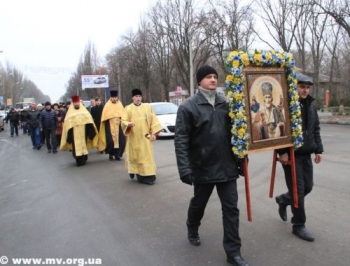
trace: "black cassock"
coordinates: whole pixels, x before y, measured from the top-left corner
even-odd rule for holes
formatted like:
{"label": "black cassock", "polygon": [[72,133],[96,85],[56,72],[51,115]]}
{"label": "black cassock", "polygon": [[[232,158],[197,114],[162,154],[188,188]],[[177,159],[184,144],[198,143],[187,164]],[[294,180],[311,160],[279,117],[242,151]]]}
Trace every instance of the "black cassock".
{"label": "black cassock", "polygon": [[[88,155],[76,156],[75,151],[74,136],[73,132],[73,128],[72,128],[68,130],[67,139],[67,143],[72,144],[72,154],[76,161],[77,166],[80,166],[85,165],[85,164],[88,159]],[[91,141],[96,136],[96,132],[95,132],[93,124],[90,123],[85,125],[85,132],[86,140],[85,140],[87,143],[87,139],[88,137]]]}
{"label": "black cassock", "polygon": [[115,161],[116,160],[120,160],[120,159],[123,155],[125,148],[125,137],[122,130],[121,125],[119,127],[119,148],[114,148],[114,141],[113,141],[110,129],[110,125],[108,121],[106,121],[105,126],[106,142],[106,146],[105,153],[110,155],[110,160],[112,160],[114,156]]}

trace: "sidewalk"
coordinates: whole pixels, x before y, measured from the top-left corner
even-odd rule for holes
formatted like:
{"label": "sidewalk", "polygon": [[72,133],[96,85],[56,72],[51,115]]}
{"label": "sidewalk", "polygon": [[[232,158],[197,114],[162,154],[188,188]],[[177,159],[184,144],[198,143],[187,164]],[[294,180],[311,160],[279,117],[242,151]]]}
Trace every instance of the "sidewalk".
{"label": "sidewalk", "polygon": [[332,113],[328,112],[318,112],[319,119],[321,124],[335,124],[350,125],[350,116],[348,115],[332,115]]}

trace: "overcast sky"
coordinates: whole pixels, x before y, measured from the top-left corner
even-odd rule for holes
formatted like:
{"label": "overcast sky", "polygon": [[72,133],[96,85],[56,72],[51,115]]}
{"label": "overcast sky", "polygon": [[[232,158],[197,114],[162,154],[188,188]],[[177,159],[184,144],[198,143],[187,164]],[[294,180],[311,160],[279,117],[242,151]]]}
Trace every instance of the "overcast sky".
{"label": "overcast sky", "polygon": [[146,13],[152,2],[151,0],[22,0],[0,0],[0,52],[0,60],[3,65],[8,61],[16,66],[25,76],[33,81],[43,93],[49,95],[52,101],[56,102],[65,92],[65,86],[70,76],[75,70],[89,40],[94,44],[100,56],[104,57],[112,48],[116,46],[121,36],[131,29],[136,30],[142,14]]}

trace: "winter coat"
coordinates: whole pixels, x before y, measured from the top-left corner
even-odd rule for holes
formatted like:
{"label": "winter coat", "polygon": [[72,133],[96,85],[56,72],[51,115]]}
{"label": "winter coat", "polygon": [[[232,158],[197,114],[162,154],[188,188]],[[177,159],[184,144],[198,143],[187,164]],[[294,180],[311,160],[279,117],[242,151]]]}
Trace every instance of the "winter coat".
{"label": "winter coat", "polygon": [[[319,118],[318,117],[317,110],[314,104],[314,98],[309,95],[304,99],[301,99],[300,101],[302,120],[303,141],[303,145],[295,151],[295,155],[309,155],[313,153],[317,154],[321,154],[323,151],[323,146],[320,134]],[[279,155],[286,153],[290,150],[287,148],[276,150]]]}
{"label": "winter coat", "polygon": [[93,107],[92,107],[90,112],[93,118],[95,124],[99,132],[100,128],[101,120],[103,108],[103,106],[101,103],[100,105],[96,105]]}
{"label": "winter coat", "polygon": [[38,110],[29,110],[26,117],[27,117],[27,121],[28,125],[32,128],[37,128],[39,125],[40,115],[40,111]]}
{"label": "winter coat", "polygon": [[53,109],[47,110],[45,109],[41,111],[40,122],[40,128],[43,129],[57,129],[58,127],[58,122],[56,114],[54,110]]}
{"label": "winter coat", "polygon": [[175,133],[175,146],[177,163],[180,177],[190,174],[194,174],[194,183],[203,183],[224,182],[238,178],[238,171],[235,157],[232,151],[230,127],[230,120],[228,114],[228,106],[224,96],[216,95],[214,107],[210,104],[203,94],[199,91],[193,96],[187,99],[180,105],[177,114]]}
{"label": "winter coat", "polygon": [[304,99],[300,100],[301,107],[302,119],[303,141],[303,146],[296,150],[295,153],[297,156],[298,154],[303,155],[315,153],[316,154],[321,154],[323,151],[323,146],[320,134],[319,120],[316,107],[314,105],[314,98],[309,95]]}
{"label": "winter coat", "polygon": [[7,115],[5,119],[7,124],[9,120],[11,122],[9,123],[18,124],[20,119],[19,114],[16,110],[15,112],[10,111]]}

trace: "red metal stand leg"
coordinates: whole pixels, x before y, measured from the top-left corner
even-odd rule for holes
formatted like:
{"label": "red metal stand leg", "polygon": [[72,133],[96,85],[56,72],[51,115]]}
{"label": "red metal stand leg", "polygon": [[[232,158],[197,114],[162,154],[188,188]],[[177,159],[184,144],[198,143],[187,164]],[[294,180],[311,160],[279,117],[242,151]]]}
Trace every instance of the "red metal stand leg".
{"label": "red metal stand leg", "polygon": [[276,166],[277,158],[277,154],[276,150],[274,150],[273,157],[272,167],[271,176],[270,186],[269,197],[272,198],[273,196],[274,186],[275,180]]}
{"label": "red metal stand leg", "polygon": [[295,208],[298,208],[298,198],[297,185],[296,170],[296,166],[295,161],[294,150],[292,146],[290,149],[290,161],[292,176],[293,195],[293,203]]}
{"label": "red metal stand leg", "polygon": [[248,221],[252,222],[252,212],[251,207],[250,190],[250,186],[248,170],[248,160],[246,155],[244,158],[243,165],[244,163],[244,173],[245,183],[246,197],[247,211]]}

